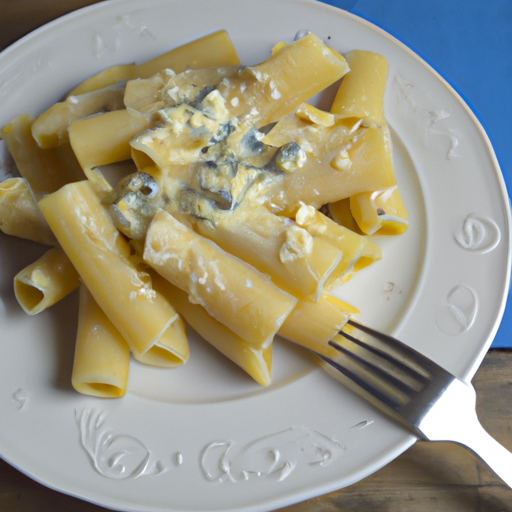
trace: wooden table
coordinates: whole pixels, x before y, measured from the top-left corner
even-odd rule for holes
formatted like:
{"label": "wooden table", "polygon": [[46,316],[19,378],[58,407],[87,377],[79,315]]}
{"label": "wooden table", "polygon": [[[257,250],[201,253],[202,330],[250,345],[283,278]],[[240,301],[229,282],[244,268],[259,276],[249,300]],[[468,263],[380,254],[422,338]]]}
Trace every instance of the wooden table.
{"label": "wooden table", "polygon": [[[348,488],[285,508],[279,512],[353,512],[362,511],[387,512],[512,512],[512,492],[479,461],[468,451],[454,444],[418,442],[393,462],[373,475]],[[512,450],[512,350],[490,350],[473,380],[478,394],[477,410],[483,426],[501,443]],[[33,481],[0,459],[0,512],[99,512],[105,509],[53,491]],[[0,0],[0,50],[35,28],[67,12],[95,3],[100,0]]]}

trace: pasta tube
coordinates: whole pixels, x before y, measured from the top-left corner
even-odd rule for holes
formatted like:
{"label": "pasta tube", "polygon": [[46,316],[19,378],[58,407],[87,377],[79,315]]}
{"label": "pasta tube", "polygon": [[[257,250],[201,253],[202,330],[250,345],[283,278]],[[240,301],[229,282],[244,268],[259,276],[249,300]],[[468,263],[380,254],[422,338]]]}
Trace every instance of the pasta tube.
{"label": "pasta tube", "polygon": [[32,135],[41,148],[52,148],[69,142],[68,127],[73,121],[107,111],[119,110],[124,108],[123,100],[124,96],[125,84],[119,82],[104,88],[75,96],[68,96],[65,101],[56,103],[46,111],[39,115],[34,121],[31,128]]}
{"label": "pasta tube", "polygon": [[178,74],[187,69],[213,68],[240,64],[237,54],[228,35],[225,30],[220,30],[180,46],[139,65],[131,64],[111,67],[87,79],[71,91],[69,95],[79,95],[111,85],[120,80],[130,80],[138,78],[148,78],[165,69],[171,69]]}
{"label": "pasta tube", "polygon": [[244,137],[252,130],[268,125],[291,112],[307,99],[338,80],[348,69],[345,59],[322,43],[318,37],[311,34],[281,49],[259,65],[243,68],[235,75],[221,80],[215,89],[204,97],[197,108],[185,102],[161,110],[162,121],[158,126],[139,135],[131,144],[137,150],[146,154],[159,166],[190,163],[207,159],[203,150],[218,141],[226,139],[228,152],[237,155],[249,153]]}
{"label": "pasta tube", "polygon": [[84,179],[84,175],[70,146],[66,144],[53,149],[46,150],[39,148],[31,133],[32,120],[28,116],[24,115],[13,120],[2,129],[1,134],[8,150],[15,161],[20,175],[25,178],[36,200],[38,200],[46,194],[54,192],[66,184]]}
{"label": "pasta tube", "polygon": [[238,65],[239,61],[233,46],[225,31],[219,31],[179,47],[140,65],[134,65],[114,66],[85,81],[68,95],[65,101],[56,103],[33,122],[32,133],[39,146],[45,148],[55,147],[68,141],[68,126],[75,121],[95,114],[124,109],[124,101],[125,85],[127,81],[132,81],[139,78],[148,78],[166,69],[171,69],[175,73],[179,73],[187,69],[210,68]]}
{"label": "pasta tube", "polygon": [[106,113],[73,122],[70,126],[69,131],[70,143],[84,173],[89,177],[94,167],[110,164],[127,160],[131,157],[131,150],[129,142],[136,134],[146,129],[149,125],[148,119],[134,109],[127,110],[123,109]]}
{"label": "pasta tube", "polygon": [[96,301],[109,319],[127,341],[133,353],[141,356],[152,350],[154,357],[153,364],[170,367],[182,364],[188,359],[189,351],[187,339],[170,327],[179,317],[174,309],[151,285],[151,281],[147,273],[142,272],[129,261],[130,248],[128,243],[115,228],[109,214],[96,195],[90,182],[85,181],[67,185],[38,202],[42,212],[58,240]]}
{"label": "pasta tube", "polygon": [[80,286],[78,327],[71,381],[73,388],[80,393],[103,398],[117,398],[125,395],[129,376],[130,358],[130,353],[128,345],[122,336],[105,315],[85,286]]}
{"label": "pasta tube", "polygon": [[213,68],[236,65],[240,64],[238,57],[226,30],[219,30],[171,50],[164,54],[142,64],[138,66],[137,73],[139,78],[146,78],[164,69],[168,68],[177,73],[190,69]]}
{"label": "pasta tube", "polygon": [[384,112],[384,96],[388,71],[388,62],[382,55],[367,51],[356,50],[346,53],[345,57],[350,68],[350,72],[345,75],[342,83],[339,87],[331,107],[331,112],[344,117],[364,118],[373,120],[377,123],[385,123]]}
{"label": "pasta tube", "polygon": [[363,192],[350,197],[350,206],[351,212],[361,231],[369,235],[375,234],[384,235],[396,235],[404,232],[408,226],[408,214],[398,189],[396,186],[382,190],[378,190],[373,192]]}
{"label": "pasta tube", "polygon": [[261,127],[278,120],[292,111],[305,101],[338,80],[348,72],[349,68],[344,58],[339,54],[325,45],[318,37],[311,33],[306,36],[278,50],[262,63],[242,70],[239,77],[222,82],[218,88],[232,115],[243,118],[253,126]]}
{"label": "pasta tube", "polygon": [[124,98],[125,108],[133,108],[146,114],[155,114],[158,110],[177,105],[184,102],[190,104],[195,103],[198,96],[203,95],[208,90],[220,83],[223,79],[233,77],[241,70],[238,65],[218,68],[192,69],[176,74],[171,70],[167,69],[146,79],[138,79],[127,82]]}
{"label": "pasta tube", "polygon": [[[231,330],[208,314],[201,305],[191,303],[186,292],[181,290],[162,278],[153,277],[155,284],[176,308],[194,330],[213,346],[245,371],[261,385],[265,386],[270,383],[271,371],[272,345],[259,349],[235,334]],[[355,308],[334,297],[324,294],[318,302],[308,301],[299,301],[295,307],[282,324],[277,334],[317,353],[328,356],[334,355],[337,351],[328,345],[328,341],[334,338],[338,332],[343,327],[350,316],[358,312]]]}
{"label": "pasta tube", "polygon": [[[388,133],[387,124],[384,115],[384,98],[388,69],[387,60],[382,56],[372,52],[355,50],[346,54],[346,59],[350,66],[350,72],[346,75],[337,92],[331,108],[331,112],[340,116],[358,118],[380,126]],[[382,234],[391,235],[403,233],[408,228],[408,215],[399,192],[397,188],[392,165],[386,165],[381,169],[390,183],[385,187],[377,187],[372,190],[363,191],[350,197],[350,208],[354,218],[362,232],[368,234]]]}
{"label": "pasta tube", "polygon": [[119,82],[125,82],[132,79],[137,78],[137,65],[133,64],[124,64],[112,66],[105,69],[86,79],[74,88],[68,93],[67,97],[79,96],[93,92],[115,84]]}
{"label": "pasta tube", "polygon": [[291,172],[282,174],[279,180],[275,180],[265,199],[270,208],[287,213],[295,212],[302,201],[319,209],[322,205],[343,199],[361,192],[385,189],[396,184],[393,171],[391,141],[387,127],[372,126],[362,127],[356,123],[352,127],[342,120],[330,127],[313,124],[293,116],[278,123],[262,141],[267,144],[280,146],[286,142],[293,141],[300,145],[306,153],[307,159],[302,166]]}
{"label": "pasta tube", "polygon": [[80,282],[77,272],[67,256],[60,247],[48,249],[40,258],[18,273],[14,279],[14,290],[16,298],[24,311],[30,315],[34,315],[51,306],[70,293],[79,286]]}
{"label": "pasta tube", "polygon": [[184,345],[186,344],[187,337],[185,325],[181,317],[177,316],[171,323],[165,336],[161,337],[158,344],[151,349],[143,353],[134,352],[132,357],[143,364],[154,366],[173,366],[164,363],[169,359],[169,353],[175,352],[177,343]]}
{"label": "pasta tube", "polygon": [[275,215],[262,206],[244,207],[240,205],[232,211],[218,211],[204,220],[199,220],[194,224],[198,232],[212,240],[225,250],[250,264],[263,273],[270,275],[275,284],[296,297],[318,300],[324,285],[329,276],[337,267],[343,256],[342,251],[325,240],[313,237],[305,230],[289,219]]}
{"label": "pasta tube", "polygon": [[56,240],[40,211],[38,206],[23,178],[11,178],[0,182],[0,230],[7,234],[31,240],[46,245],[56,245]]}
{"label": "pasta tube", "polygon": [[159,210],[154,217],[148,229],[143,255],[144,261],[166,279],[179,288],[187,292],[192,302],[202,305],[210,315],[225,325],[240,337],[259,347],[268,346],[286,317],[296,304],[297,300],[271,283],[260,273],[248,264],[225,252],[212,242],[204,238],[163,210]]}
{"label": "pasta tube", "polygon": [[190,302],[186,293],[159,276],[154,278],[155,285],[162,293],[168,299],[194,330],[221,353],[242,369],[261,385],[265,386],[270,383],[272,374],[272,343],[265,347],[259,347],[239,336],[223,324],[211,316],[207,312],[201,305]]}
{"label": "pasta tube", "polygon": [[295,308],[287,318],[279,330],[278,334],[319,354],[331,356],[337,351],[329,346],[328,342],[334,338],[345,324],[351,315],[358,313],[356,309],[342,301],[324,293],[318,302],[306,301],[299,301]]}
{"label": "pasta tube", "polygon": [[341,250],[342,256],[340,263],[326,280],[324,288],[329,290],[349,279],[354,273],[380,259],[382,255],[380,247],[367,237],[358,234],[338,224],[311,206],[302,205],[296,213],[295,218],[297,224],[307,230],[313,237],[322,239]]}
{"label": "pasta tube", "polygon": [[363,234],[356,222],[352,214],[350,207],[350,197],[346,198],[338,201],[332,202],[327,205],[328,212],[329,214],[335,222],[345,227],[358,234]]}

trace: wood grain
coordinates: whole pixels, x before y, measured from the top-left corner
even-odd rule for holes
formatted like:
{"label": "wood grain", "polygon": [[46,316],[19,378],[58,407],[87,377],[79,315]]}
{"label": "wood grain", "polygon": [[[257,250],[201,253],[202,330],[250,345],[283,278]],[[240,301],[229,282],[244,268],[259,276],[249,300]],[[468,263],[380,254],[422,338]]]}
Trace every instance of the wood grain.
{"label": "wood grain", "polygon": [[0,0],[0,50],[6,47],[33,30],[63,15],[89,5],[96,3],[102,0]]}

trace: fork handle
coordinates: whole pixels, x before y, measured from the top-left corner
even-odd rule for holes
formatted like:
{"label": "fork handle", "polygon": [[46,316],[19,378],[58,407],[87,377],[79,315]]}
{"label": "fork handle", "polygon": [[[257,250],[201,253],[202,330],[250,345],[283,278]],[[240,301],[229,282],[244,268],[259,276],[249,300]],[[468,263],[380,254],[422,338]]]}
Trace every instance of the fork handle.
{"label": "fork handle", "polygon": [[432,441],[452,441],[463,445],[472,451],[496,473],[508,486],[512,488],[512,453],[495,440],[481,425],[475,409],[476,399],[476,394],[472,385],[456,379],[434,405],[429,413],[423,419],[418,426],[418,430],[422,437]]}
{"label": "fork handle", "polygon": [[488,433],[481,425],[475,413],[474,424],[470,431],[462,432],[459,439],[454,439],[454,441],[463,444],[473,452],[495,472],[508,486],[512,488],[512,453],[505,448]]}

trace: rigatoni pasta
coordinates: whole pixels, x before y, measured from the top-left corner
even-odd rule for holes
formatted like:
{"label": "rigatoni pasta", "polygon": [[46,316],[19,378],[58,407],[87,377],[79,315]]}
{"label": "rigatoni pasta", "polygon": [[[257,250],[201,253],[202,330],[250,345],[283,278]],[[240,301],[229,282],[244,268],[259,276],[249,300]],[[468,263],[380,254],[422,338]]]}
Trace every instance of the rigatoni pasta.
{"label": "rigatoni pasta", "polygon": [[[217,349],[263,386],[271,382],[273,339],[278,335],[326,356],[332,354],[328,342],[357,310],[327,293],[382,257],[381,250],[368,234],[398,234],[407,227],[407,217],[393,171],[391,138],[382,107],[388,66],[382,55],[356,51],[342,56],[311,33],[290,44],[278,43],[264,62],[251,66],[241,65],[226,31],[218,31],[143,63],[115,65],[89,78],[35,120],[20,115],[0,131],[23,179],[3,185],[5,201],[0,194],[0,224],[9,234],[34,239],[34,226],[48,226],[52,236],[38,240],[56,246],[16,277],[19,303],[30,313],[41,311],[80,284],[79,325],[72,376],[73,387],[82,393],[105,397],[123,396],[127,388],[130,352],[139,363],[166,367],[181,366],[190,356],[184,320]],[[330,111],[319,110],[307,100],[342,79]],[[130,171],[114,183],[102,166],[126,162]],[[69,270],[69,278],[58,277],[57,267]],[[28,205],[16,209],[14,197]]]}
{"label": "rigatoni pasta", "polygon": [[164,210],[159,210],[154,217],[148,230],[143,257],[145,262],[170,282],[187,293],[191,302],[202,305],[210,315],[225,325],[243,339],[250,340],[253,345],[264,347],[268,346],[284,321],[296,304],[298,300],[277,287],[256,270],[245,262],[225,252],[216,245],[193,231]]}
{"label": "rigatoni pasta", "polygon": [[189,351],[187,340],[170,326],[179,318],[172,305],[152,288],[150,277],[129,261],[130,249],[128,243],[115,228],[106,208],[102,205],[90,182],[83,181],[67,185],[38,201],[41,210],[52,230],[90,292],[109,319],[121,333],[135,354],[142,355],[149,351],[155,353],[153,364],[170,367],[180,365],[188,359]]}
{"label": "rigatoni pasta", "polygon": [[324,241],[339,249],[342,253],[342,257],[339,263],[324,283],[324,289],[330,290],[346,281],[355,273],[376,261],[380,260],[382,256],[380,247],[370,239],[355,232],[337,223],[310,205],[302,205],[295,214],[295,221],[309,233],[316,238]]}
{"label": "rigatoni pasta", "polygon": [[357,314],[358,310],[342,301],[324,293],[318,301],[299,301],[294,309],[286,319],[279,331],[280,335],[318,354],[332,357],[337,351],[327,343],[343,328],[350,316]]}
{"label": "rigatoni pasta", "polygon": [[188,294],[157,274],[154,278],[155,285],[162,293],[172,303],[187,322],[193,329],[220,352],[241,368],[258,383],[263,386],[270,384],[272,375],[272,343],[267,344],[255,345],[252,340],[247,340],[239,336],[226,326],[208,313],[204,307],[189,300]]}
{"label": "rigatoni pasta", "polygon": [[100,72],[85,80],[70,92],[68,96],[79,95],[109,86],[121,80],[132,80],[140,78],[148,78],[165,69],[170,69],[179,72],[189,69],[214,68],[224,66],[236,65],[240,63],[234,47],[226,31],[219,30],[172,49],[167,52],[141,64],[130,64],[114,66]]}
{"label": "rigatoni pasta", "polygon": [[130,350],[126,341],[98,305],[86,287],[82,285],[80,290],[77,334],[71,380],[72,385],[79,393],[105,398],[117,398],[125,395],[128,383],[130,364]]}
{"label": "rigatoni pasta", "polygon": [[196,220],[195,227],[198,233],[212,240],[229,253],[236,255],[256,268],[261,272],[269,275],[278,286],[300,299],[318,300],[321,294],[327,279],[338,266],[343,257],[342,249],[334,246],[328,242],[317,237],[313,237],[299,225],[290,222],[288,218],[274,214],[261,205],[248,207],[240,206],[232,211],[218,211],[205,214],[203,219]]}
{"label": "rigatoni pasta", "polygon": [[46,245],[54,245],[57,241],[41,213],[33,196],[25,180],[19,177],[14,177],[0,182],[0,230],[9,235],[23,238],[37,242]]}
{"label": "rigatoni pasta", "polygon": [[[361,121],[363,126],[379,126],[385,135],[389,130],[384,115],[384,95],[388,70],[387,60],[381,55],[366,51],[357,50],[346,53],[346,59],[353,71],[340,86],[331,107],[331,113]],[[390,164],[381,169],[389,182],[388,187],[364,191],[351,195],[349,200],[352,214],[361,231],[366,234],[399,234],[405,231],[408,225],[407,212],[395,182],[393,168]],[[386,137],[390,139],[389,133]]]}
{"label": "rigatoni pasta", "polygon": [[64,251],[59,246],[50,249],[37,260],[19,272],[14,279],[14,292],[19,304],[27,314],[32,315],[39,313],[65,297],[80,285],[79,275]]}
{"label": "rigatoni pasta", "polygon": [[92,169],[105,165],[128,160],[132,154],[129,142],[133,137],[150,126],[148,120],[141,114],[133,110],[122,109],[77,120],[70,125],[69,132],[70,144],[77,159],[86,176],[90,178]]}
{"label": "rigatoni pasta", "polygon": [[78,96],[69,96],[65,101],[54,104],[50,109],[38,116],[31,127],[32,136],[41,148],[52,148],[69,142],[68,129],[69,125],[75,120],[83,118],[105,111],[114,111],[124,108],[124,101],[123,103],[125,85],[121,82],[100,89],[88,92]]}
{"label": "rigatoni pasta", "polygon": [[85,177],[76,157],[69,144],[46,150],[40,148],[32,136],[31,129],[33,121],[28,115],[22,115],[4,126],[0,132],[0,137],[4,140],[6,147],[15,161],[20,174],[27,182],[36,201],[46,194],[56,191],[64,185],[68,183],[81,180]]}

